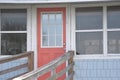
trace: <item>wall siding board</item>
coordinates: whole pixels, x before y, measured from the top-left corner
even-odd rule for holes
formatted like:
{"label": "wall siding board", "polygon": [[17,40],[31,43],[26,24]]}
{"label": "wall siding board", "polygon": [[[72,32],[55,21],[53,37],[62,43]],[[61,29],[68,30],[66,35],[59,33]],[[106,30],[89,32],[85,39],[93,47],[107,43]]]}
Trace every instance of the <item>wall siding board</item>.
{"label": "wall siding board", "polygon": [[15,72],[6,73],[8,74],[2,75],[0,76],[0,80],[6,80],[15,76],[19,75],[28,71],[28,68],[22,68],[22,69],[14,71]]}
{"label": "wall siding board", "polygon": [[[0,71],[10,68],[21,65],[22,64],[26,63],[28,59],[26,58],[21,58],[23,59],[18,59],[14,61],[9,62],[2,64],[0,64]],[[0,76],[0,80],[6,80],[15,76],[23,73],[28,72],[28,68],[26,67],[21,69],[5,74],[1,75]]]}
{"label": "wall siding board", "polygon": [[1,64],[0,65],[0,71],[5,70],[9,68],[10,68],[21,65],[27,63],[28,59],[26,58],[22,58],[20,59],[19,59],[12,61]]}
{"label": "wall siding board", "polygon": [[120,59],[78,59],[80,60],[75,60],[75,61],[74,72],[75,70],[74,80],[120,80]]}

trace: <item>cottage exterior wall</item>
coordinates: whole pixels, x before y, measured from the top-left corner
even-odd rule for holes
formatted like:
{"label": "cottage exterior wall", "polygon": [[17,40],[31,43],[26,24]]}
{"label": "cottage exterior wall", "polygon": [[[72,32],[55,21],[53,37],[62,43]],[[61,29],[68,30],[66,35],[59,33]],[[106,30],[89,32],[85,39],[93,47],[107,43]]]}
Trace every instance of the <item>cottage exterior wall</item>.
{"label": "cottage exterior wall", "polygon": [[[1,3],[0,8],[26,8],[28,11],[28,28],[27,26],[28,30],[27,33],[29,34],[27,40],[28,38],[27,47],[28,52],[30,50],[34,51],[34,57],[35,69],[37,69],[37,8],[45,8],[52,7],[50,8],[57,7],[66,7],[66,51],[71,50],[76,50],[75,46],[76,42],[75,37],[76,39],[75,32],[75,8],[78,7],[82,7],[89,6],[87,7],[94,6],[98,6],[115,5],[120,5],[120,3],[112,2],[108,3],[97,3],[91,4],[93,3],[79,4],[72,3],[70,4],[44,4],[46,5],[39,4],[19,5],[13,5],[11,4],[3,6]],[[82,55],[76,55],[76,53],[74,59],[75,63],[74,70],[75,71],[74,80],[119,80],[120,78],[120,55],[108,55],[110,56],[102,55],[86,55],[88,56]],[[104,15],[103,19],[105,17]]]}

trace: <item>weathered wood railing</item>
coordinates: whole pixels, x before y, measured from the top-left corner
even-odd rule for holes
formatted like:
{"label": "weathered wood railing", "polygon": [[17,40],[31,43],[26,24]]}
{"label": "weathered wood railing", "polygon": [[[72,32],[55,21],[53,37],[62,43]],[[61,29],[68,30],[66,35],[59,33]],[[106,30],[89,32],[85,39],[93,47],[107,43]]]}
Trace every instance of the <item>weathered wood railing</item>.
{"label": "weathered wood railing", "polygon": [[[67,73],[66,79],[64,80],[73,80],[73,73],[74,75],[73,68],[74,65],[73,60],[74,52],[72,51],[70,51],[68,52],[62,56],[47,64],[41,67],[36,70],[30,72],[26,74],[21,76],[14,79],[12,80],[34,80],[39,77],[50,71],[51,72],[51,76],[48,78],[46,79],[49,80],[55,80],[62,75],[66,73]],[[60,72],[56,72],[56,70],[57,66],[58,66],[63,63],[65,62],[68,63],[68,66],[67,66],[62,70]]]}
{"label": "weathered wood railing", "polygon": [[[14,78],[24,74],[33,70],[34,68],[34,55],[32,51],[28,51],[30,52],[22,53],[17,55],[13,55],[13,56],[0,59],[0,67],[1,65],[0,74],[1,78],[3,75],[4,79],[2,77],[2,80],[7,80],[5,79],[10,80]],[[27,68],[27,71],[22,73],[23,74],[18,74],[18,75],[14,73],[13,74],[11,73],[16,71],[20,72],[18,71],[22,69],[23,68]],[[8,78],[4,78],[9,76],[6,76],[6,74],[7,74],[12,75],[16,75]],[[23,60],[23,62],[19,62],[22,61]],[[12,74],[9,74],[10,73]]]}

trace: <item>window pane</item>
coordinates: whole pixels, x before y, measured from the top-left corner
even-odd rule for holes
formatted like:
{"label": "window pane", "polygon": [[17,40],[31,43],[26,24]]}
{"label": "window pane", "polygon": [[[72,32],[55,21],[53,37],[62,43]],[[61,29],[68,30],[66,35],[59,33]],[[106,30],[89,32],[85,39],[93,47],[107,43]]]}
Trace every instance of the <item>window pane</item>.
{"label": "window pane", "polygon": [[100,7],[88,7],[90,8],[86,7],[84,8],[76,8],[76,30],[80,30],[91,29],[102,29],[102,16],[103,18],[102,12],[102,8]]}
{"label": "window pane", "polygon": [[62,25],[56,25],[56,34],[62,34]]}
{"label": "window pane", "polygon": [[113,6],[115,7],[111,6],[113,7],[108,7],[108,13],[107,17],[108,21],[108,28],[120,28],[120,6]]}
{"label": "window pane", "polygon": [[27,41],[27,34],[25,33],[19,33],[21,34],[17,33],[16,34],[10,33],[4,33],[2,34],[1,35],[1,54],[4,55],[13,55],[24,52],[27,50],[27,43],[26,45]]}
{"label": "window pane", "polygon": [[51,25],[50,27],[49,25],[49,34],[50,36],[53,35],[51,36],[55,35],[55,31],[56,27],[55,25]]}
{"label": "window pane", "polygon": [[26,9],[2,9],[1,12],[1,27],[2,25],[1,30],[4,31],[19,31],[26,30],[27,20],[27,13]]}
{"label": "window pane", "polygon": [[42,15],[42,24],[48,24],[48,14],[44,13]]}
{"label": "window pane", "polygon": [[46,14],[42,14],[42,18],[43,22],[46,21],[48,21],[48,14],[44,13]]}
{"label": "window pane", "polygon": [[118,31],[111,31],[109,32],[108,33],[108,53],[117,53],[115,54],[120,53],[120,32]]}
{"label": "window pane", "polygon": [[54,24],[55,22],[55,15],[56,14],[53,13],[49,14],[49,22],[50,24]]}
{"label": "window pane", "polygon": [[48,36],[43,36],[42,39],[42,45],[44,46],[48,46]]}
{"label": "window pane", "polygon": [[48,25],[44,25],[46,24],[42,25],[42,35],[48,35]]}
{"label": "window pane", "polygon": [[80,33],[76,33],[76,50],[77,54],[76,52],[77,55],[81,54],[85,54],[83,55],[88,54],[102,54],[103,52],[103,48],[102,50],[103,46],[103,42],[102,44],[103,39],[102,36],[102,32],[78,32]]}
{"label": "window pane", "polygon": [[62,36],[61,35],[57,35],[56,38],[56,46],[62,46]]}
{"label": "window pane", "polygon": [[49,46],[55,46],[55,36],[49,36]]}
{"label": "window pane", "polygon": [[62,15],[63,14],[60,13],[56,14],[56,24],[62,24]]}

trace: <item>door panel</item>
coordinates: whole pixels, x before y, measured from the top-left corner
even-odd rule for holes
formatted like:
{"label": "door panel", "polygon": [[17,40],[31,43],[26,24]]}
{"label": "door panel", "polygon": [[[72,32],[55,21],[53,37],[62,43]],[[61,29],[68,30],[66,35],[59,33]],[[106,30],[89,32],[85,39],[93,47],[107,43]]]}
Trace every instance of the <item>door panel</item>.
{"label": "door panel", "polygon": [[[38,8],[37,11],[37,24],[38,26],[37,31],[38,29],[37,38],[38,38],[37,41],[38,45],[37,43],[38,51],[38,67],[42,66],[57,58],[65,53],[66,43],[66,9],[64,8]],[[56,69],[56,72],[58,72],[65,67],[66,64],[65,63],[63,64]],[[45,80],[49,75],[50,77],[50,73],[47,74],[39,78],[39,80]],[[60,77],[58,80],[64,80],[65,76],[64,74],[61,79]]]}

